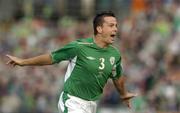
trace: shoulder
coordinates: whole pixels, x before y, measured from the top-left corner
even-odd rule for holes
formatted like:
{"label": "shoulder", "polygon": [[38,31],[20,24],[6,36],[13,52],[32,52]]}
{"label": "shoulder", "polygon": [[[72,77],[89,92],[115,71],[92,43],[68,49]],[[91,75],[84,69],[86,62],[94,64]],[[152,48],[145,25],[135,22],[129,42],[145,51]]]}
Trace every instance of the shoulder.
{"label": "shoulder", "polygon": [[118,48],[112,45],[110,45],[111,52],[112,50],[114,54],[115,53],[119,55],[120,55],[120,52]]}
{"label": "shoulder", "polygon": [[111,46],[111,55],[112,53],[114,57],[115,56],[117,62],[121,61],[122,57],[120,50],[116,47],[112,45]]}
{"label": "shoulder", "polygon": [[63,47],[72,47],[77,49],[82,47],[92,45],[93,44],[91,40],[91,38],[81,38],[83,39],[78,39],[69,43],[65,46]]}
{"label": "shoulder", "polygon": [[91,38],[82,38],[84,39],[80,39],[76,40],[76,43],[79,45],[92,45],[93,43],[93,39]]}

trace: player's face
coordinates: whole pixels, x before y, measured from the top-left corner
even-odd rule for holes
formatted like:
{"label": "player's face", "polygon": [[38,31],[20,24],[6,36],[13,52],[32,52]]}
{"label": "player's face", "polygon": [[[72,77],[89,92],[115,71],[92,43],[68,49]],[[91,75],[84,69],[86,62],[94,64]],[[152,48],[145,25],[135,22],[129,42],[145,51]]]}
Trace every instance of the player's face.
{"label": "player's face", "polygon": [[114,41],[117,34],[118,29],[117,28],[117,21],[115,17],[104,17],[104,21],[102,26],[101,27],[101,35],[103,39],[101,39],[105,42],[104,43],[108,44],[112,44]]}

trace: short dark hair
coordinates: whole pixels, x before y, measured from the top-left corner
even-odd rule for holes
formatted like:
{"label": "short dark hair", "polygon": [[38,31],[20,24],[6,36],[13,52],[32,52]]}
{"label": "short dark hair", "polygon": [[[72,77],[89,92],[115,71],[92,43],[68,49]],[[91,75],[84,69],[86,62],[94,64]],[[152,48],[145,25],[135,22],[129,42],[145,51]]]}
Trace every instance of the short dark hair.
{"label": "short dark hair", "polygon": [[102,25],[104,21],[104,17],[110,17],[108,16],[113,17],[115,17],[114,13],[111,11],[104,11],[102,12],[97,14],[94,19],[93,22],[93,27],[95,36],[97,33],[97,28],[96,30],[97,26],[102,26]]}

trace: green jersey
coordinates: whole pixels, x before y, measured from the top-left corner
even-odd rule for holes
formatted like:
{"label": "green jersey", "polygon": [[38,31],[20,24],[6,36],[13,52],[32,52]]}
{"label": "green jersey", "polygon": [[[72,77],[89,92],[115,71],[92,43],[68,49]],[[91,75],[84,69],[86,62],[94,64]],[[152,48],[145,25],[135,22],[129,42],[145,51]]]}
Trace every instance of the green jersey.
{"label": "green jersey", "polygon": [[70,43],[66,45],[62,48],[51,53],[53,63],[58,63],[63,60],[69,60],[69,63],[65,77],[64,92],[74,96],[76,96],[86,100],[95,100],[99,99],[103,91],[103,89],[108,79],[110,78],[114,79],[118,79],[121,75],[122,68],[121,65],[121,57],[119,51],[111,45],[110,45],[106,48],[101,48],[96,45],[93,40],[93,38],[88,38],[84,39],[80,39]]}

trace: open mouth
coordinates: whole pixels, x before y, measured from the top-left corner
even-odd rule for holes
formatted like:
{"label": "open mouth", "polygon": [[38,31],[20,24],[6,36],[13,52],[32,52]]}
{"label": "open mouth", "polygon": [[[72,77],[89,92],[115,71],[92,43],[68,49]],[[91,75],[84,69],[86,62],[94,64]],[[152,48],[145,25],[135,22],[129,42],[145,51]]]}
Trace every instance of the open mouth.
{"label": "open mouth", "polygon": [[117,36],[114,34],[109,35],[112,37],[113,37]]}

